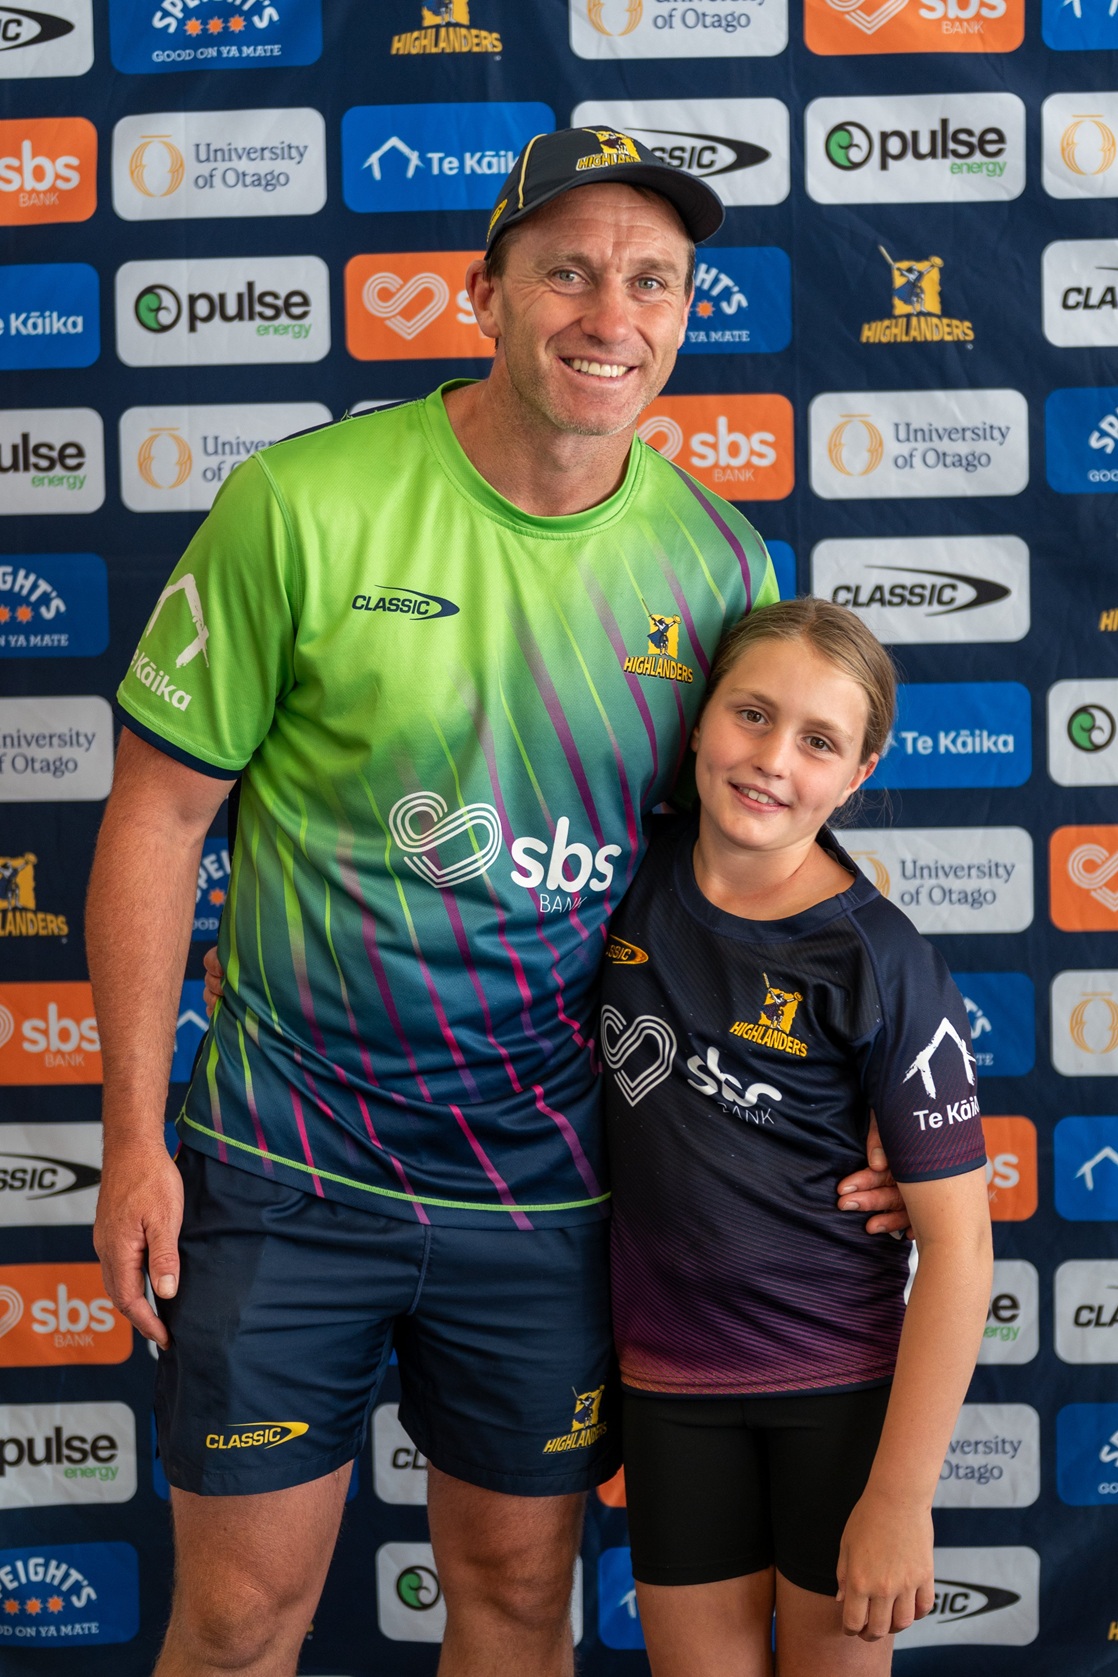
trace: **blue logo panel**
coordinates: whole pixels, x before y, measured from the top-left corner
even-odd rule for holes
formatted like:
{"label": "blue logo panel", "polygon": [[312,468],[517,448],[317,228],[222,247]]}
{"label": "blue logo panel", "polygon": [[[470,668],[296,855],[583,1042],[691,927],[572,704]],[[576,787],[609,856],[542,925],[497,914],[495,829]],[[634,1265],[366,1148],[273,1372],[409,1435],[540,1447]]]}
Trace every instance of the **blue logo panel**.
{"label": "blue logo panel", "polygon": [[781,600],[796,598],[796,566],[795,553],[790,544],[779,540],[765,542],[771,559]]}
{"label": "blue logo panel", "polygon": [[872,778],[875,785],[893,788],[1020,786],[1030,777],[1032,763],[1031,704],[1028,689],[1016,682],[987,683],[902,684],[898,690],[897,716],[888,751]]}
{"label": "blue logo panel", "polygon": [[791,265],[788,255],[778,247],[703,248],[697,254],[694,297],[681,354],[769,353],[785,349],[791,341]]}
{"label": "blue logo panel", "polygon": [[1032,980],[1022,972],[957,972],[952,975],[964,999],[979,1074],[1013,1077],[1026,1075],[1033,1070],[1035,1059],[1035,992]]}
{"label": "blue logo panel", "polygon": [[1061,1119],[1054,1130],[1054,1161],[1056,1206],[1060,1215],[1071,1221],[1118,1221],[1118,1116],[1074,1116]]}
{"label": "blue logo panel", "polygon": [[343,195],[348,208],[361,212],[467,209],[491,210],[500,184],[509,173],[521,148],[535,135],[555,129],[554,113],[547,105],[531,102],[460,103],[359,106],[347,110],[342,120]]}
{"label": "blue logo panel", "polygon": [[97,361],[100,351],[99,310],[99,280],[96,270],[86,263],[60,264],[18,264],[0,267],[0,370],[86,367]]}
{"label": "blue logo panel", "polygon": [[1043,0],[1042,25],[1043,40],[1051,49],[1062,51],[1111,50],[1118,48],[1118,9],[1111,7],[1108,0]]}
{"label": "blue logo panel", "polygon": [[203,9],[193,0],[110,0],[110,44],[113,65],[121,72],[139,74],[201,70],[290,67],[314,63],[322,54],[321,0],[235,0],[209,0]]}
{"label": "blue logo panel", "polygon": [[1065,1406],[1057,1412],[1057,1488],[1061,1501],[1072,1506],[1118,1505],[1118,1404],[1079,1403]]}
{"label": "blue logo panel", "polygon": [[19,658],[94,656],[104,652],[108,644],[108,602],[106,566],[100,556],[87,553],[0,556],[0,659]]}
{"label": "blue logo panel", "polygon": [[1055,390],[1048,396],[1045,407],[1046,473],[1049,485],[1058,492],[1067,494],[1118,493],[1118,386],[1106,387]]}
{"label": "blue logo panel", "polygon": [[208,1027],[204,1002],[204,982],[199,980],[186,980],[183,985],[170,1079],[172,1083],[189,1083],[198,1046]]}
{"label": "blue logo panel", "polygon": [[192,940],[216,941],[222,910],[228,894],[230,874],[230,861],[227,839],[207,839],[204,844],[199,869]]}
{"label": "blue logo panel", "polygon": [[137,1551],[129,1544],[121,1542],[56,1544],[47,1542],[36,1547],[0,1550],[0,1648],[71,1650],[77,1646],[129,1642],[139,1629],[139,1579]]}
{"label": "blue logo panel", "polygon": [[643,1650],[645,1644],[637,1609],[635,1585],[632,1574],[630,1552],[628,1546],[603,1549],[599,1561],[599,1636],[607,1648]]}

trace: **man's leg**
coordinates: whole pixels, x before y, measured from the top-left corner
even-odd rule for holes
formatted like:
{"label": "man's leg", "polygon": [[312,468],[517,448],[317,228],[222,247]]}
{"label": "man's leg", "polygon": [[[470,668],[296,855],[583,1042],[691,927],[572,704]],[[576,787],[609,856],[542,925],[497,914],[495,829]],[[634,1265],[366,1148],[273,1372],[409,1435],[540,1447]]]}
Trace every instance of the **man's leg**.
{"label": "man's leg", "polygon": [[212,1497],[171,1489],[176,1550],[175,1589],[168,1632],[154,1677],[292,1677],[327,1573],[350,1480],[351,1465],[295,1488],[254,1495]]}
{"label": "man's leg", "polygon": [[585,1497],[581,1494],[541,1497],[516,1496],[483,1489],[428,1467],[428,1515],[436,1565],[447,1608],[447,1625],[438,1677],[493,1677],[531,1672],[532,1677],[571,1677],[573,1666],[570,1608],[573,1574],[580,1543]]}

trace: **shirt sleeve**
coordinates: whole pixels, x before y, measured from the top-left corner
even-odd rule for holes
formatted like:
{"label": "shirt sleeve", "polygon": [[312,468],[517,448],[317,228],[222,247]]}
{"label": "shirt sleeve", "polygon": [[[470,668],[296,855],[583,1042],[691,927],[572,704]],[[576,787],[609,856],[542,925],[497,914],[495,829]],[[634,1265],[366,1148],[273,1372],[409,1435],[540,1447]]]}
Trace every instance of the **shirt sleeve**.
{"label": "shirt sleeve", "polygon": [[976,1066],[964,1002],[940,953],[916,933],[899,911],[893,909],[898,925],[884,959],[878,950],[875,957],[883,1022],[867,1052],[862,1079],[868,1103],[876,1114],[882,1141],[894,1178],[902,1183],[937,1179],[969,1171],[985,1163],[986,1155],[977,1092]]}
{"label": "shirt sleeve", "polygon": [[298,609],[296,567],[284,509],[262,462],[254,455],[232,472],[154,606],[117,695],[126,725],[133,719],[140,734],[201,771],[233,776],[244,768],[269,729],[278,700],[291,688]]}

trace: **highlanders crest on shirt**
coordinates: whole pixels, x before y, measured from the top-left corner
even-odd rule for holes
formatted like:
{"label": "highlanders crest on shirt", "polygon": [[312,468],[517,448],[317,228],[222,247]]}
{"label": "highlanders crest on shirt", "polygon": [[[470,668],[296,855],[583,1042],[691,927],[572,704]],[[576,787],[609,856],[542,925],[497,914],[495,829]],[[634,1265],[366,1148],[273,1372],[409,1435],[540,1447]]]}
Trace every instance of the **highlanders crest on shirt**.
{"label": "highlanders crest on shirt", "polygon": [[639,655],[630,654],[624,658],[623,667],[624,673],[690,683],[694,680],[694,669],[679,661],[678,644],[681,615],[653,613],[642,597],[642,603],[648,622],[646,646]]}
{"label": "highlanders crest on shirt", "polygon": [[803,996],[799,990],[788,990],[771,984],[766,974],[762,974],[766,987],[757,1022],[735,1021],[730,1028],[730,1034],[752,1042],[760,1046],[771,1047],[800,1058],[807,1058],[808,1052],[807,1043],[791,1034],[793,1022]]}
{"label": "highlanders crest on shirt", "polygon": [[883,246],[878,246],[880,253],[890,267],[892,283],[892,318],[863,322],[859,341],[864,344],[912,344],[932,342],[972,342],[975,337],[972,322],[943,315],[941,289],[942,258],[934,255],[922,260],[906,259],[894,260]]}
{"label": "highlanders crest on shirt", "polygon": [[554,1453],[591,1446],[607,1432],[607,1423],[599,1420],[600,1408],[605,1388],[604,1384],[590,1391],[579,1393],[572,1388],[574,1395],[574,1410],[569,1433],[549,1439],[543,1447],[543,1453]]}

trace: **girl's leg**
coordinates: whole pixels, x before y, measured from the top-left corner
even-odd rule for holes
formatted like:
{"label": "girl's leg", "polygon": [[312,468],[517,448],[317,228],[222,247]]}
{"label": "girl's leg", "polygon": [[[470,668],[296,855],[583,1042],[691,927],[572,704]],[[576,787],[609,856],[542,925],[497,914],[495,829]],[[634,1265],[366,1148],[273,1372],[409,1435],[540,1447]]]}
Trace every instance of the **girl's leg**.
{"label": "girl's leg", "polygon": [[779,1677],[888,1677],[892,1670],[893,1636],[870,1643],[842,1632],[842,1605],[834,1598],[798,1587],[776,1572],[776,1671]]}
{"label": "girl's leg", "polygon": [[[637,1584],[637,1599],[653,1677],[773,1677],[771,1647],[774,1576],[772,1567],[745,1576],[715,1583],[677,1586]],[[811,1677],[818,1677],[824,1666],[817,1667]]]}

